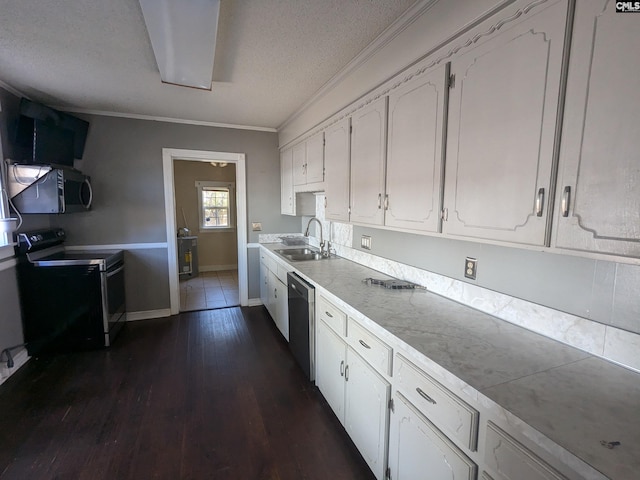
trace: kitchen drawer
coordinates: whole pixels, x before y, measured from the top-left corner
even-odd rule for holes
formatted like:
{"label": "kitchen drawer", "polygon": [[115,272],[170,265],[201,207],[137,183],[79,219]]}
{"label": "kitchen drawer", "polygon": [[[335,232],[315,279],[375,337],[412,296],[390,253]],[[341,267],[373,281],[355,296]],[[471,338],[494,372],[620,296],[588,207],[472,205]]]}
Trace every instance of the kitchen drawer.
{"label": "kitchen drawer", "polygon": [[318,318],[320,318],[338,334],[342,337],[344,337],[346,332],[346,323],[347,315],[322,296],[320,296],[317,303]]}
{"label": "kitchen drawer", "polygon": [[[275,259],[269,254],[264,251],[261,251],[260,257],[262,262],[268,270],[272,271],[272,272],[276,273],[277,266]],[[286,284],[286,279],[285,282]]]}
{"label": "kitchen drawer", "polygon": [[439,428],[451,438],[458,440],[472,451],[476,451],[479,413],[474,409],[449,391],[428,375],[419,369],[398,353],[395,364],[394,373],[396,389],[400,391],[426,416]]}
{"label": "kitchen drawer", "polygon": [[392,356],[393,352],[391,347],[384,343],[358,323],[350,318],[348,324],[347,338],[350,346],[364,358],[377,370],[385,375],[390,376],[392,372],[391,371]]}
{"label": "kitchen drawer", "polygon": [[498,427],[490,421],[487,426],[485,452],[485,463],[496,475],[495,480],[566,480],[568,479]]}

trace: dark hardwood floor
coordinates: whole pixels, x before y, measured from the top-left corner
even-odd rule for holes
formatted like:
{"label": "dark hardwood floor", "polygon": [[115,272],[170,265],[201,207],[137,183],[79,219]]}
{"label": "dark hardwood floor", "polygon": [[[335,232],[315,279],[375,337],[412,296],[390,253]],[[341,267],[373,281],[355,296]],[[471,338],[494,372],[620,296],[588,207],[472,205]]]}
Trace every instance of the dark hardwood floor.
{"label": "dark hardwood floor", "polygon": [[317,389],[306,380],[284,341],[262,307],[191,312],[169,318],[128,323],[111,349],[32,359],[0,387],[0,479],[90,479],[309,479],[369,479],[373,476]]}

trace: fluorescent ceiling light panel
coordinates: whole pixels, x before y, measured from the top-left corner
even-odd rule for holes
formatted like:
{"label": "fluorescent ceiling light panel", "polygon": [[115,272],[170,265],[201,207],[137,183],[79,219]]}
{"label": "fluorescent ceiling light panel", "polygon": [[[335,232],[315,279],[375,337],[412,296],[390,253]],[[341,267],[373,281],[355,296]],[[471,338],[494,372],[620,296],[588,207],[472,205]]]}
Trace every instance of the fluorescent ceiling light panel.
{"label": "fluorescent ceiling light panel", "polygon": [[220,0],[139,0],[160,74],[163,82],[202,89],[211,90],[214,58],[220,4]]}

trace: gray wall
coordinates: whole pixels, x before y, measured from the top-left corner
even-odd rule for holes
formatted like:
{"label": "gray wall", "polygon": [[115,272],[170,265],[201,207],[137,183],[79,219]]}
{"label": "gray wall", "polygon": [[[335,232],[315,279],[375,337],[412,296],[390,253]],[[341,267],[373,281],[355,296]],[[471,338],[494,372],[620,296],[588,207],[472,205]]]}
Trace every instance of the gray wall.
{"label": "gray wall", "polygon": [[[276,133],[209,127],[91,115],[84,117],[91,123],[83,160],[76,162],[76,167],[92,177],[94,192],[93,210],[85,213],[54,217],[53,223],[68,231],[68,245],[82,245],[167,242],[166,236],[162,159],[162,148],[206,150],[246,154],[247,180],[247,208],[248,222],[262,221],[263,233],[299,232],[299,219],[280,215],[280,189],[279,156]],[[166,251],[133,250],[128,252],[127,299],[129,312],[169,308],[169,294]],[[248,242],[258,242],[258,233],[248,229]],[[256,269],[249,264],[249,274],[254,276]]]}
{"label": "gray wall", "polygon": [[[361,235],[370,235],[372,239],[372,254],[404,263],[549,307],[640,334],[640,266],[560,254],[463,241],[453,239],[418,235],[354,226],[354,248],[360,249]],[[464,261],[467,256],[478,258],[478,270],[476,282],[464,278]]]}

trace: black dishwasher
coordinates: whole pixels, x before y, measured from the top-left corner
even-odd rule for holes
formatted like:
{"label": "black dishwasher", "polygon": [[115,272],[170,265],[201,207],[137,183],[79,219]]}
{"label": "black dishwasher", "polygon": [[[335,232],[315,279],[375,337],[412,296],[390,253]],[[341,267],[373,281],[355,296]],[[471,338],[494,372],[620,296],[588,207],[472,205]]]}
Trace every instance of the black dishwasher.
{"label": "black dishwasher", "polygon": [[308,378],[313,381],[315,377],[314,359],[315,355],[315,324],[314,320],[315,308],[315,288],[295,273],[290,272],[287,274],[288,294],[289,326],[289,346],[295,358]]}

